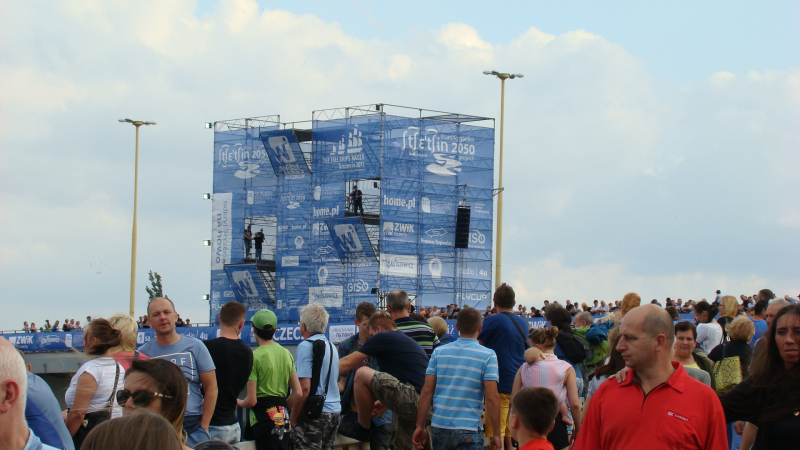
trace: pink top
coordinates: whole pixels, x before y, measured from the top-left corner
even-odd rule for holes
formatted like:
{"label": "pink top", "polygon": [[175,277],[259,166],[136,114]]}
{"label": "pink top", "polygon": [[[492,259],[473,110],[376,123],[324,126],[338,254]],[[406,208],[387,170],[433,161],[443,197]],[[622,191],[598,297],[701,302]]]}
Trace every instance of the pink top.
{"label": "pink top", "polygon": [[[131,364],[134,359],[134,352],[120,352],[111,355],[115,361],[121,365],[125,371],[129,370]],[[144,360],[150,359],[147,356],[137,351],[138,355],[137,359]]]}
{"label": "pink top", "polygon": [[567,397],[567,392],[565,382],[565,377],[568,370],[572,367],[568,361],[547,359],[533,364],[523,364],[521,374],[521,378],[523,387],[533,386],[538,387],[545,387],[550,389],[555,393],[559,403],[564,402]]}

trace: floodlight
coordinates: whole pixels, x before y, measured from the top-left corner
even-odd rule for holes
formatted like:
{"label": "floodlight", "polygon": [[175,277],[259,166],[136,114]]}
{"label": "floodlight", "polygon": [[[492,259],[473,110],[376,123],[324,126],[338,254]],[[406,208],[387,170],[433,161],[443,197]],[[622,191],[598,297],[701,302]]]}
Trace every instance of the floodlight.
{"label": "floodlight", "polygon": [[213,127],[213,123],[208,122],[204,124],[206,129],[211,129]]}
{"label": "floodlight", "polygon": [[212,198],[212,195],[209,193],[204,193],[202,198],[207,200]]}
{"label": "floodlight", "polygon": [[205,294],[202,296],[203,300],[208,301],[210,298],[211,297],[207,294]]}
{"label": "floodlight", "polygon": [[486,70],[482,72],[484,73],[482,74],[488,75],[492,75],[496,73],[495,71],[487,70]]}
{"label": "floodlight", "polygon": [[211,240],[204,240],[203,243],[204,246],[211,246]]}

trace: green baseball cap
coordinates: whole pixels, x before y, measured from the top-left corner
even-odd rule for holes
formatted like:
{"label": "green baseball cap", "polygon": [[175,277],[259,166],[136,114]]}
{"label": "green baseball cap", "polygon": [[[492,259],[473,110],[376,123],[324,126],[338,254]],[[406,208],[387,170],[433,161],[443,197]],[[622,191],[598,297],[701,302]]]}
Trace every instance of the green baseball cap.
{"label": "green baseball cap", "polygon": [[281,329],[277,325],[277,318],[275,314],[271,311],[267,309],[264,309],[257,312],[252,318],[252,324],[257,328],[262,329]]}

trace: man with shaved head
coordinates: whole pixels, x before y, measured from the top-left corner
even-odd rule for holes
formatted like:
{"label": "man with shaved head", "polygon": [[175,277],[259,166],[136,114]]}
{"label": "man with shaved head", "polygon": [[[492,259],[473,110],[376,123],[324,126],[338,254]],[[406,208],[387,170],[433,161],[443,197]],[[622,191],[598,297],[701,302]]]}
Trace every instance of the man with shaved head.
{"label": "man with shaved head", "polygon": [[593,396],[574,446],[575,450],[596,449],[600,450],[645,448],[649,450],[688,449],[723,450],[728,448],[726,434],[724,413],[717,396],[711,388],[689,377],[680,363],[671,361],[671,349],[674,339],[674,329],[672,319],[664,309],[654,305],[644,305],[628,311],[621,323],[621,335],[617,348],[629,369],[623,382],[609,381],[602,384]]}

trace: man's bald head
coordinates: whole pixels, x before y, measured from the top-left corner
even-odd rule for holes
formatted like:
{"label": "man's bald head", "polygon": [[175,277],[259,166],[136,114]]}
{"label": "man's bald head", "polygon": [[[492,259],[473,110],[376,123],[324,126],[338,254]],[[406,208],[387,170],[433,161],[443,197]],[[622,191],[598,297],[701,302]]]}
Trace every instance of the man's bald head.
{"label": "man's bald head", "polygon": [[14,402],[15,405],[20,405],[19,408],[24,411],[26,389],[27,387],[27,378],[25,362],[16,349],[6,338],[0,338],[0,390],[5,394],[3,397],[8,399],[9,384],[16,384],[16,392],[20,399]]}
{"label": "man's bald head", "polygon": [[162,302],[168,302],[171,306],[174,313],[175,309],[175,308],[174,304],[171,299],[163,297],[158,297],[153,299],[147,304],[148,315],[150,315],[150,305],[153,304],[159,304]]}
{"label": "man's bald head", "polygon": [[623,320],[626,320],[629,314],[636,313],[631,319],[632,322],[640,323],[641,329],[650,337],[655,338],[660,335],[664,335],[668,343],[674,342],[674,326],[672,318],[666,310],[654,304],[646,304],[633,309],[627,314]]}

